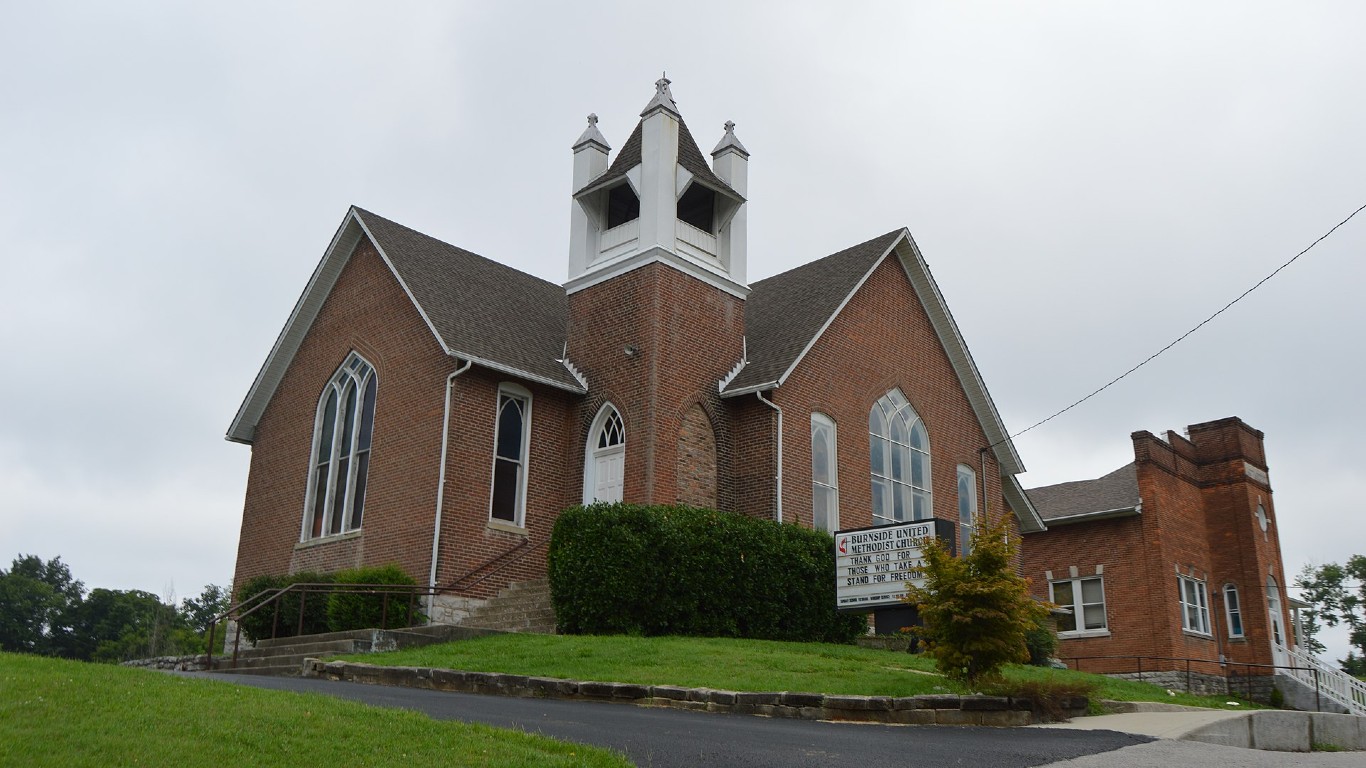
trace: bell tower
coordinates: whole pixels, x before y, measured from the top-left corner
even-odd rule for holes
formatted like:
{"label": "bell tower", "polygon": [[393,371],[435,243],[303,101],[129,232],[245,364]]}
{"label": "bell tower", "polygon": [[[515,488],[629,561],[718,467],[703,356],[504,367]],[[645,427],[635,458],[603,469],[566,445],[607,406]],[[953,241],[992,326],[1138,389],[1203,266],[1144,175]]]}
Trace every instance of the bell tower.
{"label": "bell tower", "polygon": [[588,444],[603,412],[617,414],[622,444],[612,497],[635,503],[689,503],[733,509],[734,490],[728,450],[730,410],[720,402],[718,382],[739,367],[744,359],[746,276],[746,198],[748,154],[728,122],[709,165],[685,123],[665,77],[660,79],[636,126],[609,164],[609,147],[594,116],[575,144],[567,292],[568,328],[565,357],[582,375],[589,389],[578,421],[584,428],[584,489],[597,489],[599,468]]}
{"label": "bell tower", "polygon": [[709,166],[682,118],[666,78],[661,78],[637,125],[610,166],[607,162],[609,147],[597,127],[597,115],[589,115],[589,125],[573,147],[574,166],[568,294],[650,263],[661,262],[743,299],[749,293],[746,281],[746,200],[748,153],[735,135],[733,122],[727,122],[724,134],[714,150]]}

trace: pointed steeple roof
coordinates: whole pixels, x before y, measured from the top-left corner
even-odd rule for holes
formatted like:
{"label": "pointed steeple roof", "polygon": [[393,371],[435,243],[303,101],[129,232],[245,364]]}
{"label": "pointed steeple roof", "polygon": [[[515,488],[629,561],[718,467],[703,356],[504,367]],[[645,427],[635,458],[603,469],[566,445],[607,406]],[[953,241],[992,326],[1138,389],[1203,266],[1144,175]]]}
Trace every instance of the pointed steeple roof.
{"label": "pointed steeple roof", "polygon": [[575,152],[586,145],[596,145],[604,152],[610,151],[611,147],[598,129],[597,125],[599,118],[595,113],[590,113],[587,117],[588,126],[571,147]]}
{"label": "pointed steeple roof", "polygon": [[643,112],[641,119],[622,147],[606,172],[575,192],[576,195],[592,190],[610,186],[626,176],[631,169],[641,164],[643,125],[645,118],[656,111],[662,110],[672,114],[679,124],[678,145],[678,164],[706,186],[740,201],[746,199],[717,176],[713,171],[681,116],[668,88],[669,81],[662,79],[657,84],[657,93]]}
{"label": "pointed steeple roof", "polygon": [[749,152],[738,139],[734,133],[735,123],[728,120],[724,125],[724,135],[713,150],[711,154],[714,156],[718,155],[727,150],[735,151],[745,158],[749,158]]}

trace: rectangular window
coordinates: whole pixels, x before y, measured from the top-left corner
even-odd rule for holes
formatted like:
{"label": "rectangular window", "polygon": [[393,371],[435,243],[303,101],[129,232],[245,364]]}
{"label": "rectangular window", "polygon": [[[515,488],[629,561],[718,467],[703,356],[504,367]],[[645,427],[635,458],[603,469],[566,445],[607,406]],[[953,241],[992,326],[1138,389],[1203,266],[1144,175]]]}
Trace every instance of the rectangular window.
{"label": "rectangular window", "polygon": [[495,430],[495,441],[490,518],[519,526],[523,524],[529,435],[530,407],[530,395],[519,388],[515,390],[505,384],[499,391],[498,409]]}
{"label": "rectangular window", "polygon": [[1102,576],[1056,581],[1050,584],[1052,602],[1062,607],[1071,609],[1071,614],[1058,617],[1058,630],[1060,635],[1084,635],[1090,633],[1104,633],[1108,632]]}
{"label": "rectangular window", "polygon": [[1205,635],[1211,635],[1206,585],[1204,581],[1178,575],[1178,593],[1181,609],[1183,630]]}
{"label": "rectangular window", "polygon": [[813,413],[811,418],[812,432],[812,471],[813,527],[817,530],[833,533],[838,527],[838,494],[836,446],[836,428],[832,420],[822,414]]}

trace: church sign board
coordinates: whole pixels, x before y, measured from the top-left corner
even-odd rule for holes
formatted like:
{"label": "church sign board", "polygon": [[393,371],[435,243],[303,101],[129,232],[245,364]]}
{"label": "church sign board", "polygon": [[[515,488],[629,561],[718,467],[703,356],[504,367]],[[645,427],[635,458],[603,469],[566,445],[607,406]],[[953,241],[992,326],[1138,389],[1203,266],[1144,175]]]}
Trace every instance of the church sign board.
{"label": "church sign board", "polygon": [[836,588],[836,609],[844,611],[864,611],[899,605],[908,584],[924,587],[922,548],[927,539],[941,538],[936,529],[942,527],[952,547],[952,523],[931,519],[926,520],[845,530],[835,532]]}

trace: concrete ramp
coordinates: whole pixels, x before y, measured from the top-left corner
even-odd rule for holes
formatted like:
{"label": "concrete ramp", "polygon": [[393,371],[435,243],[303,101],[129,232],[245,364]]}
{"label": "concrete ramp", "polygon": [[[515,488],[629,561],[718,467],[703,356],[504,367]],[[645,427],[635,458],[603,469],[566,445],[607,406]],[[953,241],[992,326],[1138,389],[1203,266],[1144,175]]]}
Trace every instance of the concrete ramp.
{"label": "concrete ramp", "polygon": [[1353,715],[1276,710],[1234,713],[1235,716],[1195,725],[1182,735],[1164,737],[1220,745],[1272,751],[1297,752],[1310,752],[1316,745],[1348,750],[1366,750],[1366,718]]}

